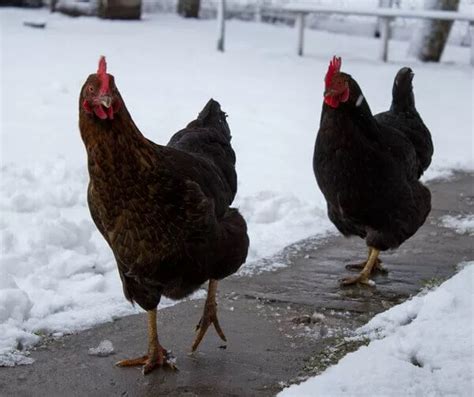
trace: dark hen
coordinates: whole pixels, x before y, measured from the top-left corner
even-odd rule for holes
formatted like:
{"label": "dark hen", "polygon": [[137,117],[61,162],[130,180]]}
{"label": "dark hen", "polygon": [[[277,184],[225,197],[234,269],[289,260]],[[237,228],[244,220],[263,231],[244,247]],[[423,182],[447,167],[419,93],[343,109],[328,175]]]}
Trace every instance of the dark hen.
{"label": "dark hen", "polygon": [[407,68],[401,69],[395,78],[392,107],[389,111],[374,117],[358,84],[350,75],[340,72],[340,60],[334,57],[326,76],[326,89],[319,131],[317,136],[314,154],[313,167],[318,184],[327,201],[329,218],[344,236],[356,235],[366,240],[369,250],[369,258],[365,263],[355,267],[363,269],[358,276],[345,279],[342,284],[368,283],[371,272],[380,267],[379,251],[396,248],[415,233],[424,222],[431,209],[431,196],[429,190],[418,180],[422,173],[429,166],[433,150],[430,134],[415,108],[412,87],[412,71]]}
{"label": "dark hen", "polygon": [[138,359],[120,361],[119,366],[143,365],[145,373],[166,362],[166,352],[158,342],[156,327],[156,308],[162,296],[179,299],[189,295],[209,279],[209,291],[193,350],[197,348],[209,325],[213,323],[221,338],[226,340],[217,320],[215,295],[218,280],[235,272],[245,262],[249,243],[245,221],[238,211],[230,207],[237,191],[237,178],[235,170],[235,154],[231,146],[230,130],[219,104],[211,99],[197,118],[184,129],[175,134],[167,146],[158,145],[144,137],[134,123],[115,85],[113,76],[106,73],[103,58],[97,73],[89,76],[81,91],[79,118],[80,131],[87,150],[90,179],[88,201],[93,220],[112,250],[116,259],[126,298],[149,312],[149,354]]}

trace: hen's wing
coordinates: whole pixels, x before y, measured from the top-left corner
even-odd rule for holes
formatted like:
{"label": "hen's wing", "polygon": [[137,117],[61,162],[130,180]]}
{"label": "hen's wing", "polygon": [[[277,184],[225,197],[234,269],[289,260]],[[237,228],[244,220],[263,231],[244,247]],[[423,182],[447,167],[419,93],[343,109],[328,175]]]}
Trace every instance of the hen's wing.
{"label": "hen's wing", "polygon": [[110,244],[105,228],[102,222],[97,204],[93,196],[93,187],[92,183],[89,183],[87,193],[87,200],[92,219],[97,228],[107,242]]}

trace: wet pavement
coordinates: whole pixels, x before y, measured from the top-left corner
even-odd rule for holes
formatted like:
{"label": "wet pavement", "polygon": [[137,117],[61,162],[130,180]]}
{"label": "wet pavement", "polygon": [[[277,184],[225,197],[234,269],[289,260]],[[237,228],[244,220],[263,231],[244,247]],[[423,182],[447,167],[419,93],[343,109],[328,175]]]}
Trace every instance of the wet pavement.
{"label": "wet pavement", "polygon": [[[338,283],[340,278],[350,273],[344,265],[365,260],[366,248],[362,240],[333,236],[320,240],[309,239],[287,248],[278,259],[287,261],[288,266],[279,270],[252,276],[232,277],[219,284],[219,319],[229,342],[224,349],[213,329],[209,330],[197,353],[189,354],[194,335],[194,328],[202,314],[203,301],[186,301],[158,312],[158,329],[161,343],[176,355],[179,372],[159,370],[144,377],[139,368],[117,368],[113,364],[120,359],[142,355],[146,347],[146,316],[141,314],[129,316],[78,334],[47,341],[32,352],[34,365],[0,369],[0,396],[260,396],[274,396],[284,385],[318,373],[358,345],[344,341],[344,335],[365,323],[377,313],[405,300],[425,287],[438,284],[453,275],[456,263],[474,259],[473,238],[439,226],[440,216],[474,213],[474,174],[456,174],[451,180],[430,183],[433,199],[433,210],[426,223],[417,234],[395,251],[383,253],[381,257],[389,273],[374,276],[376,287],[348,287],[341,289]],[[112,340],[116,354],[106,357],[88,356],[88,348],[97,346],[104,339]]]}

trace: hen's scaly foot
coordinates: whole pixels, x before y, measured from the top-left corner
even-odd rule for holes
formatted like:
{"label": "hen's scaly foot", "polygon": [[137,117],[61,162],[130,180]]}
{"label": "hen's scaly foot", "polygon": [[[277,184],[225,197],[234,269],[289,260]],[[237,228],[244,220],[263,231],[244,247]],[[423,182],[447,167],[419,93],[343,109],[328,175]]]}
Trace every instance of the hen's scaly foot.
{"label": "hen's scaly foot", "polygon": [[145,365],[148,359],[148,355],[146,355],[141,357],[133,359],[124,359],[119,361],[115,363],[116,366],[121,367],[140,366]]}
{"label": "hen's scaly foot", "polygon": [[[373,268],[372,269],[372,274],[379,272],[384,274],[388,273],[388,271],[383,265],[382,267],[382,262],[378,257]],[[355,264],[349,264],[345,266],[346,269],[352,271],[362,271],[365,266],[367,262],[361,262],[363,263]]]}
{"label": "hen's scaly foot", "polygon": [[361,272],[357,276],[353,277],[349,277],[342,279],[341,284],[342,286],[346,286],[355,284],[359,284],[373,286],[376,284],[369,278],[373,271],[374,267],[380,262],[378,258],[380,251],[372,247],[369,247],[369,256]]}
{"label": "hen's scaly foot", "polygon": [[201,319],[196,327],[197,334],[195,338],[194,342],[192,346],[192,351],[194,352],[200,344],[210,325],[213,324],[219,337],[225,342],[227,341],[225,336],[221,328],[218,320],[216,310],[214,306],[214,309],[206,309]]}
{"label": "hen's scaly foot", "polygon": [[225,342],[227,341],[225,336],[220,326],[217,316],[217,306],[215,298],[217,285],[217,280],[210,280],[209,283],[208,295],[206,301],[203,314],[196,328],[197,334],[193,343],[192,348],[193,353],[200,344],[210,325],[213,324],[219,337]]}
{"label": "hen's scaly foot", "polygon": [[143,366],[142,371],[145,376],[156,368],[161,367],[166,367],[175,370],[179,369],[174,365],[174,359],[169,352],[160,345],[158,341],[157,326],[156,322],[157,318],[157,312],[156,308],[147,312],[148,318],[148,354],[138,358],[121,360],[115,364],[120,367]]}
{"label": "hen's scaly foot", "polygon": [[357,284],[372,286],[376,284],[366,275],[364,274],[360,274],[356,276],[343,278],[341,281],[341,285],[343,286],[347,286]]}
{"label": "hen's scaly foot", "polygon": [[161,367],[165,367],[174,370],[179,370],[174,363],[171,356],[165,349],[161,348],[158,352],[146,355],[138,358],[132,359],[125,359],[120,361],[116,363],[116,366],[121,367],[143,366],[142,371],[144,375],[145,375],[151,372],[155,369]]}

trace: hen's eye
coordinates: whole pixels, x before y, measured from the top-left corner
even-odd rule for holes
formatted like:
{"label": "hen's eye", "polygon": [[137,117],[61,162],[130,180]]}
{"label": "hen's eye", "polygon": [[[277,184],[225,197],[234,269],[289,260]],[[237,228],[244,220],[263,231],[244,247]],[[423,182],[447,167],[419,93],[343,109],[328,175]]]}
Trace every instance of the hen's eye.
{"label": "hen's eye", "polygon": [[93,93],[94,91],[94,87],[91,85],[90,84],[87,88],[87,89],[89,93]]}

